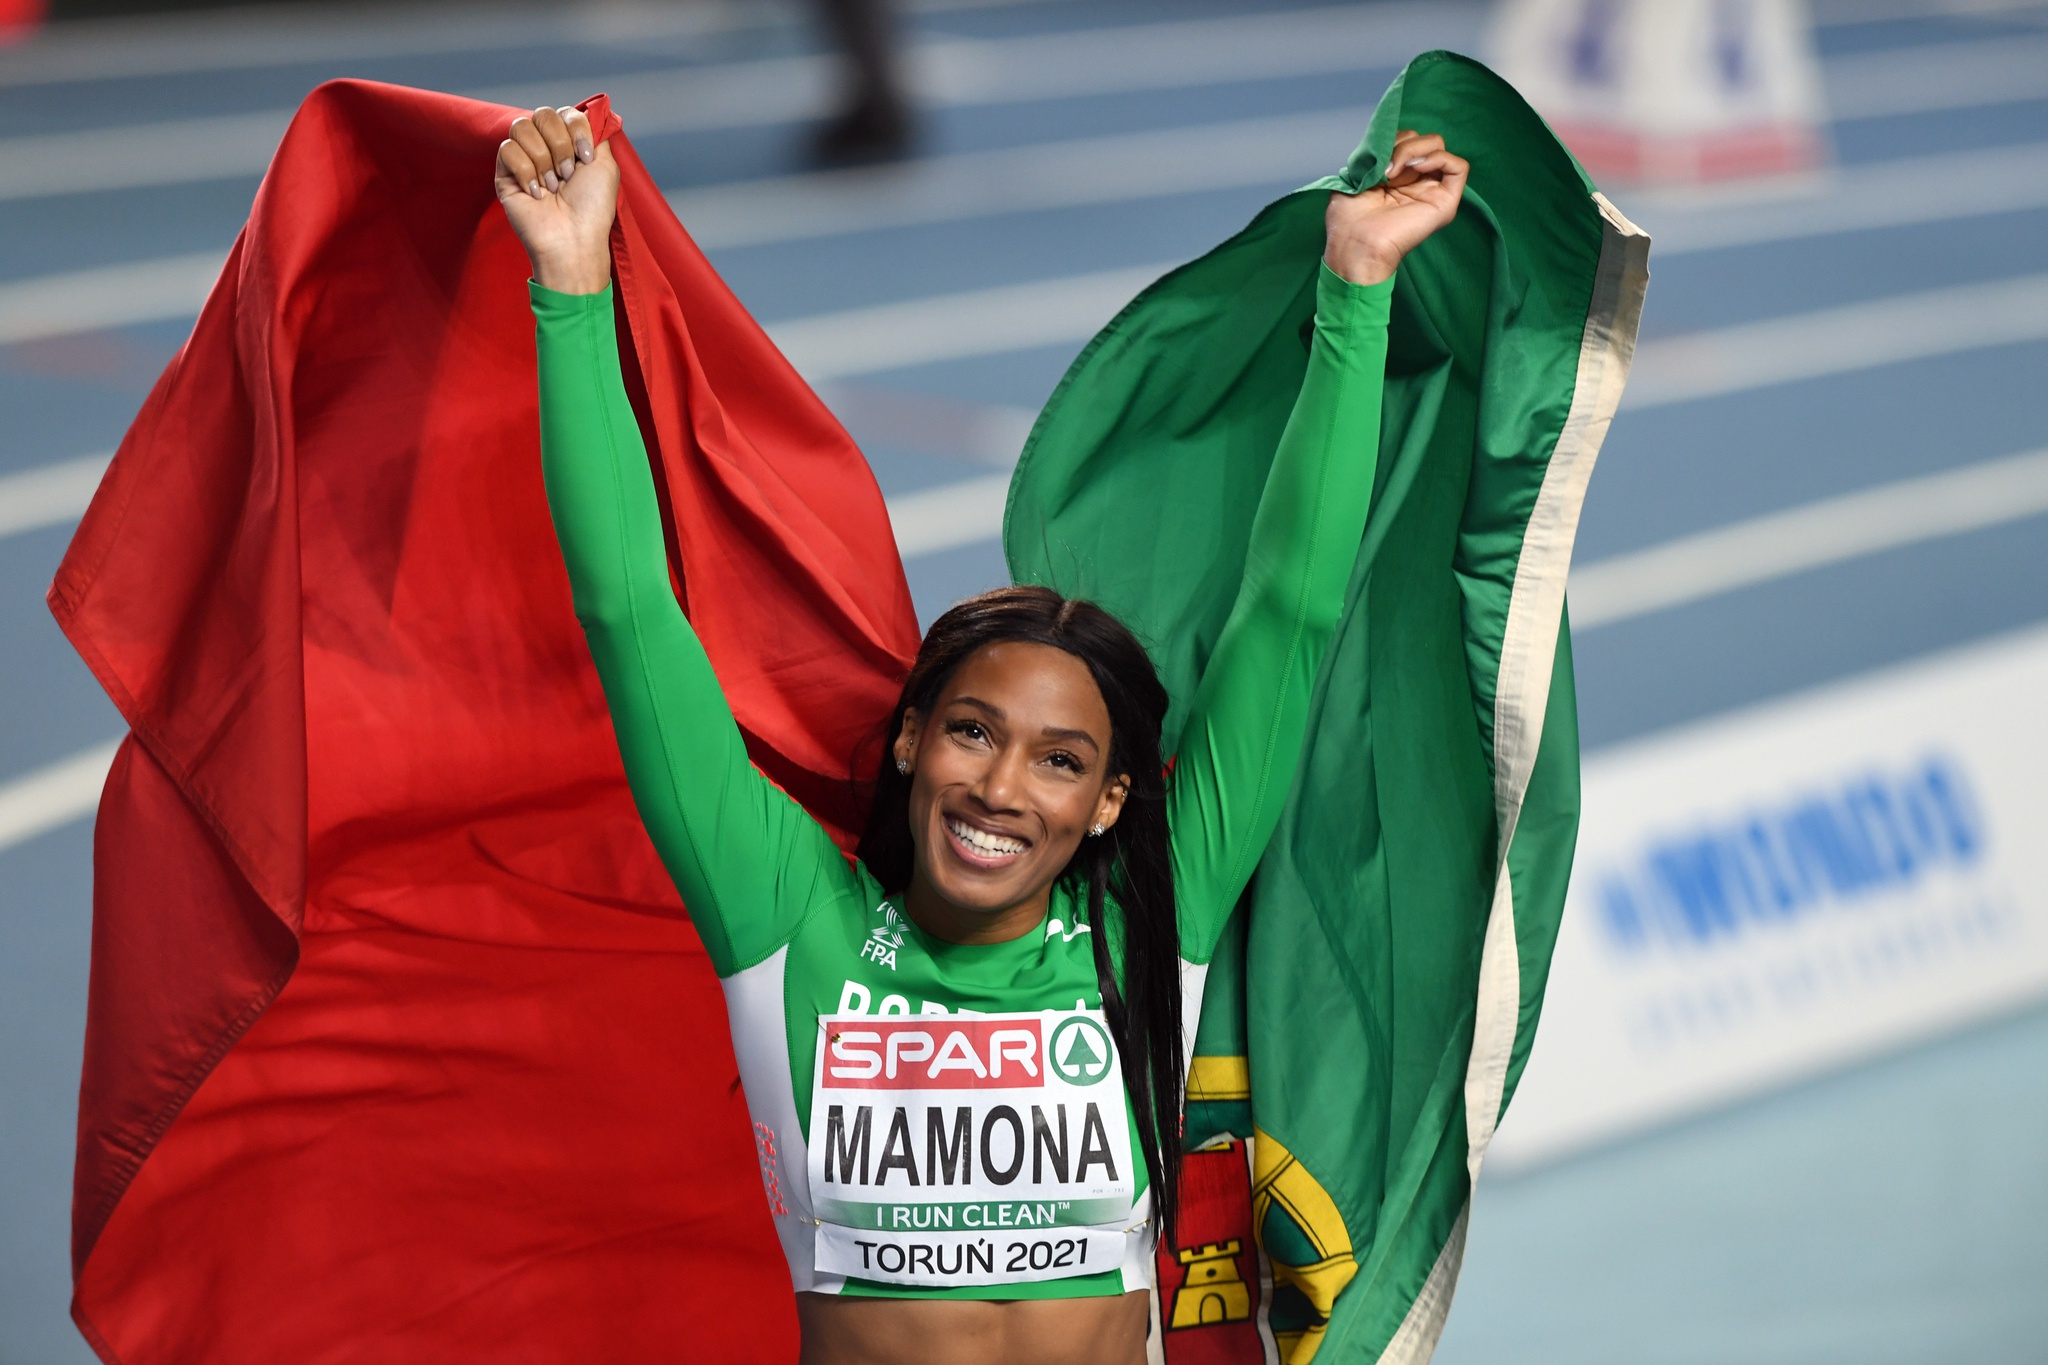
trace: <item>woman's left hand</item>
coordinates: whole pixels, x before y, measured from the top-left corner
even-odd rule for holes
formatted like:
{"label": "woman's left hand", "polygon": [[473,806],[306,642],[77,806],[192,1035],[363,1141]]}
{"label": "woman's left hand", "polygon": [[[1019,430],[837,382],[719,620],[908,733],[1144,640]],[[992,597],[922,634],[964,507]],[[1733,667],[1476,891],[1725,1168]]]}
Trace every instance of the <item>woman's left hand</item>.
{"label": "woman's left hand", "polygon": [[1403,129],[1398,135],[1385,179],[1355,195],[1332,193],[1326,215],[1326,261],[1332,270],[1355,284],[1375,284],[1391,278],[1404,256],[1455,216],[1469,173],[1469,163],[1448,151],[1441,137]]}

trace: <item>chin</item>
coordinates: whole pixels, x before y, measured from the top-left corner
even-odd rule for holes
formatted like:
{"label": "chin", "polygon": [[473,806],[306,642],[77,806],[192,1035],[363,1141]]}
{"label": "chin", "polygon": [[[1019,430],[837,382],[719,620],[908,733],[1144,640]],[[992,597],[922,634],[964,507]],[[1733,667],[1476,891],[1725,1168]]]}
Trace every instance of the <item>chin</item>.
{"label": "chin", "polygon": [[956,864],[934,868],[928,859],[926,871],[929,882],[950,903],[962,909],[995,912],[1006,908],[1024,899],[1035,886],[1028,868],[1005,869],[998,874],[966,869]]}

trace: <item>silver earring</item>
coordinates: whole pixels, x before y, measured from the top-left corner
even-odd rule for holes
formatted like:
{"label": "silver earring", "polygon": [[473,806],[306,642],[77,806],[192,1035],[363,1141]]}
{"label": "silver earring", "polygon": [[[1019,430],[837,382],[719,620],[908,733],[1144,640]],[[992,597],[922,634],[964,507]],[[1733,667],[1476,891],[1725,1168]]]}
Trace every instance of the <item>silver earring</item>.
{"label": "silver earring", "polygon": [[900,775],[907,775],[910,770],[910,765],[907,760],[899,757],[896,761],[896,766]]}
{"label": "silver earring", "polygon": [[1100,837],[1105,831],[1105,825],[1098,823],[1091,827],[1089,832],[1092,837]]}

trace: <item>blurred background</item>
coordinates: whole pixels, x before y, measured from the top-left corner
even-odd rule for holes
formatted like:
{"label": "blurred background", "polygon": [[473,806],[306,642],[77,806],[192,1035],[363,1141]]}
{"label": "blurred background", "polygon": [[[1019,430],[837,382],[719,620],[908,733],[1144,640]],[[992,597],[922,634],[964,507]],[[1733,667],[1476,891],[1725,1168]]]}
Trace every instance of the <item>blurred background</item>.
{"label": "blurred background", "polygon": [[90,815],[121,721],[52,624],[41,596],[108,455],[198,311],[293,106],[319,80],[350,74],[535,106],[607,91],[686,225],[863,444],[888,497],[921,617],[1006,578],[996,536],[1006,474],[1034,414],[1084,340],[1150,277],[1226,238],[1272,197],[1340,164],[1399,65],[1433,46],[1486,55],[1552,119],[1618,206],[1656,239],[1636,375],[1587,498],[1571,594],[1586,764],[1586,826],[1542,1036],[1476,1203],[1466,1270],[1440,1362],[2042,1362],[2048,1353],[2048,611],[2048,5],[2012,0],[1450,0],[1321,5],[1305,0],[904,0],[894,8],[840,1],[187,6],[99,0],[0,0],[0,770],[0,1363],[89,1362],[66,1316],[71,1149],[88,964]]}

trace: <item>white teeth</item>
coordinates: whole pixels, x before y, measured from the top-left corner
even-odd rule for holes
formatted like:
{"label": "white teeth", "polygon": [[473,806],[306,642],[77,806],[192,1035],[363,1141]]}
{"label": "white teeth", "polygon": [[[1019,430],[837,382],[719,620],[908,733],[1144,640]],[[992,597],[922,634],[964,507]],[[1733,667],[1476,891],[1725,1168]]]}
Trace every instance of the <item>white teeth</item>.
{"label": "white teeth", "polygon": [[961,842],[977,853],[989,857],[1011,856],[1023,852],[1027,845],[1021,841],[985,832],[959,821],[949,820],[946,826]]}

